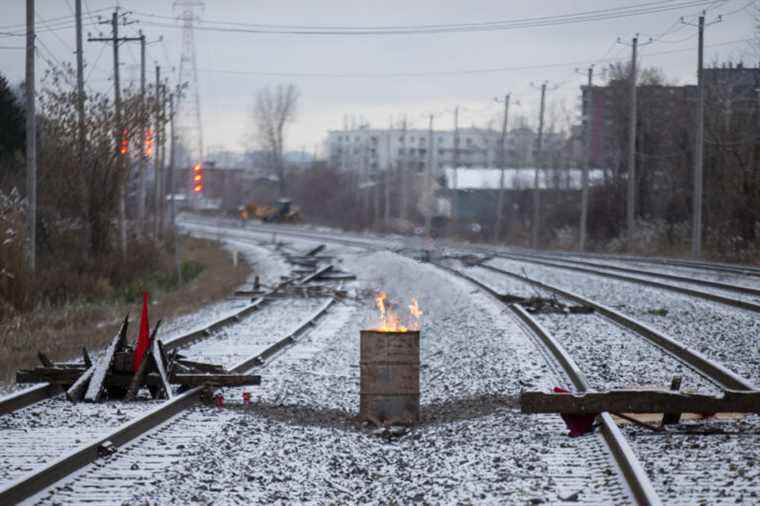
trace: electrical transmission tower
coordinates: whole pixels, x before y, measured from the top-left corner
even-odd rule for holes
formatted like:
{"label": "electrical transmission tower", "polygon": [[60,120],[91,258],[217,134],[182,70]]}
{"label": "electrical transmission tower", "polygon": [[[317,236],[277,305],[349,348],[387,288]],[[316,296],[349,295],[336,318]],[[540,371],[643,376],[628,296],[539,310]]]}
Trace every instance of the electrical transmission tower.
{"label": "electrical transmission tower", "polygon": [[179,84],[187,86],[178,102],[175,122],[177,129],[178,136],[184,149],[183,157],[178,161],[180,165],[187,167],[202,163],[204,154],[203,133],[202,129],[200,95],[198,85],[195,42],[194,37],[194,24],[199,18],[199,13],[203,11],[205,5],[199,0],[176,0],[173,5],[182,24],[182,50],[179,69]]}

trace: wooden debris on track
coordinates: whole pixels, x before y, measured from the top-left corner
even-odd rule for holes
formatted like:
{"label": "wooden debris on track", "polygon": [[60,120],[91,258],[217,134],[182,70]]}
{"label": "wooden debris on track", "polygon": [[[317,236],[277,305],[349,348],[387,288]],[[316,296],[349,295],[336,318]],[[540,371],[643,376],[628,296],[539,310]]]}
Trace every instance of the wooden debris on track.
{"label": "wooden debris on track", "polygon": [[760,413],[760,391],[741,391],[727,390],[721,395],[692,394],[666,390],[614,390],[606,392],[589,392],[577,394],[564,394],[529,391],[522,392],[520,398],[521,412],[528,413],[597,414],[602,412],[619,413],[667,413],[671,414],[692,413]]}
{"label": "wooden debris on track", "polygon": [[104,398],[134,400],[141,388],[146,387],[154,398],[171,398],[173,394],[172,385],[178,385],[182,388],[201,385],[216,386],[233,386],[260,385],[260,376],[228,373],[223,366],[187,360],[176,352],[168,358],[160,340],[156,338],[160,322],[156,324],[150,337],[150,347],[140,363],[138,370],[134,372],[134,349],[126,343],[128,321],[126,317],[119,333],[115,336],[103,357],[93,363],[85,348],[82,363],[54,363],[43,354],[38,355],[43,366],[34,369],[17,371],[17,382],[30,383],[45,382],[62,386],[66,391],[67,398],[72,401],[98,402]]}

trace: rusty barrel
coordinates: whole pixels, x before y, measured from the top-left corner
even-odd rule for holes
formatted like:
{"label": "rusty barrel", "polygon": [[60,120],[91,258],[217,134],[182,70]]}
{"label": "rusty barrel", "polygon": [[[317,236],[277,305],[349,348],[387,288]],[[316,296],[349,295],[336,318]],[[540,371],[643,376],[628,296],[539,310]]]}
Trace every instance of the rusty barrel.
{"label": "rusty barrel", "polygon": [[362,330],[360,334],[360,419],[388,424],[399,423],[411,424],[419,421],[419,410],[420,338],[419,331],[389,332],[374,330]]}

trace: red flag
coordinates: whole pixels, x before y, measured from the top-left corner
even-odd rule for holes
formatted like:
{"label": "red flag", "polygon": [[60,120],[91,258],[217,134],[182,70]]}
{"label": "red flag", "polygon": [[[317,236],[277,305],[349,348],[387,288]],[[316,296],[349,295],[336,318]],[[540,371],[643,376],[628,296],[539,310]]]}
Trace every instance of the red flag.
{"label": "red flag", "polygon": [[148,315],[148,292],[143,292],[143,304],[142,308],[139,333],[134,352],[133,369],[136,373],[140,366],[146,352],[150,345],[150,337]]}
{"label": "red flag", "polygon": [[[560,413],[561,417],[570,431],[568,435],[571,437],[578,437],[589,433],[593,431],[593,425],[597,415],[576,415]],[[554,387],[553,391],[556,393],[560,393],[569,394],[569,391],[560,387]]]}

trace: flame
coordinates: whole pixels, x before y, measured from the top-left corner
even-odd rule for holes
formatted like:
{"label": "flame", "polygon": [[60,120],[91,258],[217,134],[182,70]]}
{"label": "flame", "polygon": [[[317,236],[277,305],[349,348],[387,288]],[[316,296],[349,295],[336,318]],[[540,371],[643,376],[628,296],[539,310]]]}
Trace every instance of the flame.
{"label": "flame", "polygon": [[409,323],[402,326],[402,320],[399,316],[390,306],[390,302],[386,293],[380,290],[375,297],[375,303],[379,313],[379,321],[374,330],[385,332],[406,332],[410,330],[420,330],[420,318],[423,313],[418,304],[416,299],[412,297],[412,303],[408,306],[410,314]]}

